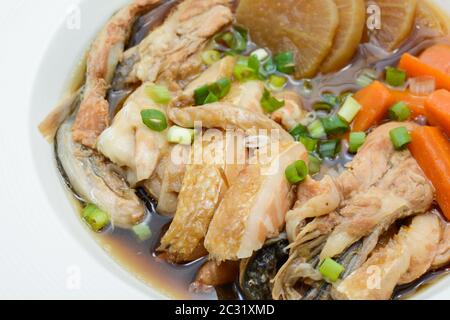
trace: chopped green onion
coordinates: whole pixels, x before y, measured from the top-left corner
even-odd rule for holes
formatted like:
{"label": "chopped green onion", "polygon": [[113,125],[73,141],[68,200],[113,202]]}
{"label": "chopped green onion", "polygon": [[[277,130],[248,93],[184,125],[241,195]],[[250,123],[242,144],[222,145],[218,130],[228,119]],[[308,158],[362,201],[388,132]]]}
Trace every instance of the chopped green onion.
{"label": "chopped green onion", "polygon": [[395,149],[400,150],[404,148],[405,146],[411,142],[411,137],[408,131],[405,127],[399,127],[390,131],[390,137]]}
{"label": "chopped green onion", "polygon": [[269,58],[264,64],[262,70],[263,68],[263,74],[266,78],[267,77],[272,74],[276,72],[277,70],[277,68],[272,58],[270,56]]}
{"label": "chopped green onion", "polygon": [[338,105],[343,105],[348,97],[352,97],[353,95],[353,93],[351,92],[345,92],[341,94],[340,94],[337,99],[338,99]]}
{"label": "chopped green onion", "polygon": [[403,121],[407,120],[411,116],[411,112],[408,106],[405,102],[399,102],[392,106],[389,110],[389,115],[390,119],[397,121]]}
{"label": "chopped green onion", "polygon": [[152,84],[145,87],[145,91],[148,96],[156,103],[164,105],[166,105],[171,101],[172,97],[171,93],[170,92],[166,87],[158,85]]}
{"label": "chopped green onion", "polygon": [[307,127],[308,129],[309,135],[313,138],[318,139],[325,138],[326,136],[326,132],[321,120],[319,119],[318,119],[313,122]]}
{"label": "chopped green onion", "polygon": [[333,106],[326,102],[316,102],[318,103],[314,103],[312,107],[314,111],[321,111],[330,112],[333,108]]}
{"label": "chopped green onion", "polygon": [[321,96],[322,100],[326,103],[327,103],[333,107],[337,107],[341,104],[340,103],[339,97],[334,94],[330,93],[323,93]]}
{"label": "chopped green onion", "polygon": [[338,115],[349,123],[351,123],[354,119],[362,107],[352,96],[348,96],[345,100],[345,101],[338,113]]}
{"label": "chopped green onion", "polygon": [[263,109],[266,113],[272,113],[279,109],[285,105],[285,101],[284,100],[280,101],[273,97],[270,92],[266,89],[265,90],[263,96],[261,100],[261,105]]}
{"label": "chopped green onion", "polygon": [[227,95],[231,88],[231,83],[230,79],[226,78],[222,78],[216,82],[209,85],[205,85],[199,88],[194,91],[194,99],[197,106],[216,102]]}
{"label": "chopped green onion", "polygon": [[338,140],[327,140],[329,141],[324,141],[320,142],[318,153],[323,158],[335,158],[340,148],[340,141]]}
{"label": "chopped green onion", "polygon": [[295,128],[290,131],[290,133],[294,138],[297,141],[299,141],[301,136],[308,136],[309,134],[307,127],[301,124],[298,124]]}
{"label": "chopped green onion", "polygon": [[308,168],[306,164],[303,160],[298,160],[292,164],[287,167],[285,171],[285,175],[290,184],[297,184],[305,180],[308,175]]}
{"label": "chopped green onion", "polygon": [[349,150],[347,150],[351,153],[357,153],[359,149],[365,142],[366,138],[366,134],[363,132],[351,132],[349,138]]}
{"label": "chopped green onion", "polygon": [[[243,81],[250,80],[257,78],[258,71],[255,67],[255,61],[254,59],[252,63],[253,65],[251,68],[249,65],[251,60],[247,57],[240,57],[235,65],[233,73],[235,78],[239,81]],[[256,60],[259,65],[259,62],[256,58]]]}
{"label": "chopped green onion", "polygon": [[194,130],[192,129],[188,129],[177,126],[173,126],[168,130],[167,137],[169,142],[172,143],[186,145],[191,145],[194,137]]}
{"label": "chopped green onion", "polygon": [[345,269],[342,265],[330,258],[326,258],[321,264],[319,268],[319,271],[325,279],[331,282],[336,282],[339,278],[342,273]]}
{"label": "chopped green onion", "polygon": [[310,175],[312,176],[320,172],[321,168],[322,161],[318,158],[312,154],[309,154],[308,160],[309,160],[308,166]]}
{"label": "chopped green onion", "polygon": [[391,86],[396,87],[400,87],[404,85],[406,81],[407,76],[406,72],[397,68],[391,67],[387,67],[386,70],[386,82]]}
{"label": "chopped green onion", "polygon": [[108,214],[97,207],[96,205],[92,204],[88,204],[83,210],[82,214],[82,218],[86,221],[93,231],[98,232],[105,228],[110,222],[110,220]]}
{"label": "chopped green onion", "polygon": [[256,50],[251,53],[251,56],[254,56],[261,62],[265,61],[269,56],[269,54],[265,49],[261,48]]}
{"label": "chopped green onion", "polygon": [[148,225],[144,223],[142,223],[132,227],[132,230],[136,236],[137,236],[140,241],[145,241],[151,238],[152,234],[152,233]]}
{"label": "chopped green onion", "polygon": [[366,87],[368,86],[375,81],[378,77],[378,75],[376,71],[372,69],[364,69],[358,76],[355,83],[361,87]]}
{"label": "chopped green onion", "polygon": [[253,55],[248,58],[248,67],[252,69],[256,75],[259,74],[260,62],[258,58],[255,56]]}
{"label": "chopped green onion", "polygon": [[206,65],[211,65],[220,60],[221,56],[220,52],[216,50],[206,50],[208,51],[204,51],[201,56],[203,61]]}
{"label": "chopped green onion", "polygon": [[280,90],[284,88],[287,82],[287,80],[285,77],[276,75],[271,75],[269,78],[269,86],[275,90]]}
{"label": "chopped green onion", "polygon": [[162,112],[158,110],[154,109],[147,109],[141,111],[141,117],[144,124],[150,129],[154,131],[160,132],[165,130],[168,126],[165,114]]}
{"label": "chopped green onion", "polygon": [[245,28],[238,26],[234,26],[232,31],[228,31],[224,33],[220,34],[213,39],[218,46],[219,51],[221,47],[225,47],[228,52],[232,54],[238,53],[238,54],[243,52],[247,49],[248,37],[248,32]]}
{"label": "chopped green onion", "polygon": [[326,133],[329,135],[337,135],[345,133],[350,129],[349,125],[345,120],[340,117],[336,115],[334,115],[321,119],[324,128]]}
{"label": "chopped green onion", "polygon": [[295,64],[294,53],[290,51],[286,52],[284,52],[277,54],[274,58],[275,63],[278,71],[282,73],[289,74],[293,74],[295,71]]}
{"label": "chopped green onion", "polygon": [[310,152],[314,152],[316,149],[318,142],[318,141],[319,140],[304,136],[301,136],[299,139],[300,142],[305,146],[306,150]]}

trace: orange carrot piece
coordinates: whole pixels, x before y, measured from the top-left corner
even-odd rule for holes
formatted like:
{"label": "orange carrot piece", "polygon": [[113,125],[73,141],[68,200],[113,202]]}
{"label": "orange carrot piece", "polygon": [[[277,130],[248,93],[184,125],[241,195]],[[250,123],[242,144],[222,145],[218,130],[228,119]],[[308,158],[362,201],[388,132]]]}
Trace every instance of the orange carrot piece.
{"label": "orange carrot piece", "polygon": [[380,122],[386,115],[389,108],[393,103],[393,98],[388,88],[378,81],[374,81],[372,84],[357,92],[354,97],[361,105],[362,107],[360,111],[355,118],[352,131],[365,131]]}
{"label": "orange carrot piece", "polygon": [[406,103],[411,111],[411,116],[413,119],[419,116],[425,116],[425,102],[429,96],[420,96],[414,95],[409,91],[405,91],[391,90],[391,94],[393,98],[393,102],[394,104],[402,101]]}
{"label": "orange carrot piece", "polygon": [[399,68],[405,70],[409,77],[427,76],[431,76],[435,78],[436,82],[437,89],[445,89],[450,90],[450,75],[423,62],[417,58],[407,53],[402,56],[399,64]]}
{"label": "orange carrot piece", "polygon": [[450,46],[443,44],[439,44],[431,47],[426,50],[421,54],[419,59],[424,63],[428,65],[449,75],[450,75]]}
{"label": "orange carrot piece", "polygon": [[436,190],[436,198],[439,205],[446,218],[450,221],[450,143],[439,128],[433,127],[419,127],[411,133],[412,142],[409,144],[409,148],[412,154]]}
{"label": "orange carrot piece", "polygon": [[442,89],[436,91],[427,98],[425,105],[425,110],[428,120],[432,125],[441,127],[449,136],[450,134],[450,92],[446,90]]}

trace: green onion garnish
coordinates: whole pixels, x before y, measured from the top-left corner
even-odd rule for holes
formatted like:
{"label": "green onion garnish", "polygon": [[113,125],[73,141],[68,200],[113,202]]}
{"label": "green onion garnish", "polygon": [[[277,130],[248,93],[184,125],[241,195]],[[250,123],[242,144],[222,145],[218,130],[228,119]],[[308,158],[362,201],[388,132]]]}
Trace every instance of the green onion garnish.
{"label": "green onion garnish", "polygon": [[322,100],[327,103],[333,107],[337,107],[339,106],[341,102],[340,103],[339,97],[334,94],[330,93],[323,93],[321,96]]}
{"label": "green onion garnish", "polygon": [[145,91],[148,96],[156,103],[164,105],[166,105],[171,101],[172,97],[171,93],[170,92],[166,87],[158,85],[152,84],[145,87]]}
{"label": "green onion garnish", "polygon": [[197,106],[216,102],[226,96],[229,92],[231,88],[231,83],[230,79],[226,78],[222,78],[216,82],[209,85],[205,85],[199,88],[194,91],[194,99]]}
{"label": "green onion garnish", "polygon": [[405,102],[399,102],[392,106],[389,110],[389,115],[390,119],[397,121],[403,121],[407,120],[411,116],[411,112],[408,106]]}
{"label": "green onion garnish", "polygon": [[321,120],[326,133],[329,135],[337,135],[345,133],[350,130],[349,124],[343,119],[337,115],[333,115],[322,119]]}
{"label": "green onion garnish", "polygon": [[336,282],[339,278],[342,273],[345,269],[342,265],[330,258],[326,258],[321,264],[319,268],[319,271],[325,279],[331,282]]}
{"label": "green onion garnish", "polygon": [[285,101],[284,100],[280,101],[273,97],[270,92],[266,89],[265,90],[263,96],[261,100],[261,105],[263,109],[266,113],[272,113],[279,109],[285,105]]}
{"label": "green onion garnish", "polygon": [[352,96],[347,96],[343,105],[340,110],[339,109],[338,115],[349,123],[351,123],[354,119],[362,107]]}
{"label": "green onion garnish", "polygon": [[259,74],[260,62],[260,60],[256,57],[258,56],[253,55],[248,58],[248,67],[253,70],[255,75]]}
{"label": "green onion garnish", "polygon": [[390,131],[390,137],[395,149],[397,150],[401,150],[402,149],[411,142],[411,137],[408,131],[405,127],[400,127]]}
{"label": "green onion garnish", "polygon": [[287,80],[285,77],[276,75],[271,75],[269,78],[269,84],[272,89],[276,90],[280,90],[284,88],[287,82]]}
{"label": "green onion garnish", "polygon": [[298,160],[286,168],[285,173],[287,180],[292,184],[297,184],[305,180],[308,175],[308,168],[306,164],[303,160]]}
{"label": "green onion garnish", "polygon": [[378,78],[378,75],[376,71],[371,69],[364,69],[359,75],[356,80],[356,84],[360,86],[361,87],[366,87],[368,86]]}
{"label": "green onion garnish", "polygon": [[167,137],[169,142],[172,143],[186,145],[191,145],[193,141],[194,135],[194,130],[192,129],[188,129],[177,126],[173,126],[168,130]]}
{"label": "green onion garnish", "polygon": [[251,53],[251,56],[254,56],[261,62],[265,61],[269,56],[269,54],[265,49],[261,48],[256,50]]}
{"label": "green onion garnish", "polygon": [[295,62],[294,53],[290,51],[286,52],[284,52],[277,54],[274,58],[275,63],[278,71],[282,73],[289,74],[293,74],[295,71]]}
{"label": "green onion garnish", "polygon": [[326,102],[316,102],[318,103],[314,103],[312,107],[314,111],[321,111],[330,112],[333,108],[333,106]]}
{"label": "green onion garnish", "polygon": [[326,132],[321,120],[319,119],[318,119],[313,122],[307,127],[309,134],[312,138],[319,139],[327,137]]}
{"label": "green onion garnish", "polygon": [[269,58],[263,65],[262,72],[263,70],[263,76],[267,77],[272,74],[276,72],[277,70],[277,68],[272,58],[270,56]]}
{"label": "green onion garnish", "polygon": [[349,152],[354,154],[358,152],[359,148],[365,143],[366,138],[366,134],[363,132],[351,132],[349,138]]}
{"label": "green onion garnish", "polygon": [[[258,74],[259,62],[256,58],[253,58],[251,63],[253,64],[251,68],[250,63],[250,58],[246,57],[239,57],[233,71],[234,77],[239,81],[243,81],[256,79]],[[258,63],[258,68],[256,68],[256,63]]]}
{"label": "green onion garnish", "polygon": [[100,209],[95,205],[93,204],[89,204],[83,209],[82,213],[82,217],[87,223],[93,231],[98,232],[105,228],[110,222],[110,220],[108,214]]}
{"label": "green onion garnish", "polygon": [[335,158],[340,148],[340,141],[338,140],[328,140],[326,141],[321,141],[319,145],[319,149],[318,151],[319,155],[323,158]]}
{"label": "green onion garnish", "polygon": [[309,154],[308,160],[309,160],[308,166],[309,172],[310,175],[312,176],[320,172],[321,168],[322,161],[318,158],[312,154]]}
{"label": "green onion garnish", "polygon": [[406,81],[407,76],[406,72],[397,68],[391,67],[387,67],[386,70],[386,81],[390,86],[395,87],[400,87],[404,85]]}
{"label": "green onion garnish", "polygon": [[229,54],[238,54],[243,52],[247,49],[248,37],[248,32],[245,28],[238,26],[234,26],[231,31],[228,31],[224,33],[220,34],[213,39],[218,46],[217,47],[220,51],[223,47]]}
{"label": "green onion garnish", "polygon": [[144,223],[142,223],[132,227],[132,230],[136,236],[137,236],[140,241],[145,241],[151,238],[152,234],[152,233],[148,225]]}
{"label": "green onion garnish", "polygon": [[318,142],[318,140],[316,139],[310,138],[305,136],[301,136],[299,139],[300,142],[305,146],[306,150],[310,152],[314,152],[316,149]]}
{"label": "green onion garnish", "polygon": [[294,138],[297,141],[299,141],[301,136],[308,136],[309,134],[307,127],[301,124],[298,124],[295,128],[290,131],[290,133]]}
{"label": "green onion garnish", "polygon": [[154,109],[147,109],[141,111],[141,117],[144,124],[150,129],[154,131],[160,132],[165,130],[168,126],[165,114],[162,112],[158,110]]}
{"label": "green onion garnish", "polygon": [[206,50],[208,51],[204,51],[201,56],[204,63],[209,66],[220,60],[221,56],[220,52],[216,50]]}

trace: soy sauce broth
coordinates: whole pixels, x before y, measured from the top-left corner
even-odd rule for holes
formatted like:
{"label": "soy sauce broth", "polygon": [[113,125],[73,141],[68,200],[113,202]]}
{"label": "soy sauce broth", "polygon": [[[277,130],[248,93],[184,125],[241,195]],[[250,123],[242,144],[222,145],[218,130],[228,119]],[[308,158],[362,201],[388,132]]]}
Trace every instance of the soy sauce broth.
{"label": "soy sauce broth", "polygon": [[[194,280],[198,270],[206,260],[205,258],[183,265],[171,264],[157,256],[156,250],[159,245],[159,241],[171,222],[171,218],[160,215],[155,211],[156,203],[141,190],[137,192],[147,205],[147,218],[145,223],[150,227],[152,235],[149,240],[141,242],[132,231],[118,228],[111,228],[101,233],[95,235],[95,239],[104,250],[120,265],[142,282],[172,299],[242,299],[236,283],[201,293],[190,290],[190,285]],[[322,100],[323,93],[331,93],[337,95],[346,92],[354,92],[361,88],[355,84],[356,77],[361,70],[368,68],[376,69],[381,74],[386,66],[395,65],[403,53],[408,52],[415,54],[436,43],[450,43],[449,39],[436,37],[433,31],[416,28],[406,43],[394,53],[388,54],[373,44],[369,43],[361,44],[357,54],[349,66],[338,72],[328,75],[319,75],[313,79],[299,81],[289,78],[287,89],[296,91],[302,96],[305,108],[311,110],[313,104]],[[146,32],[160,23],[162,19],[178,1],[172,0],[166,2],[157,12],[157,16],[147,15],[140,19],[134,29],[134,34],[129,45],[134,45],[140,41]],[[395,297],[400,298],[428,282],[430,278],[436,278],[440,275],[448,273],[448,269],[432,272],[409,285],[398,288]],[[343,146],[341,153],[334,160],[325,160],[323,166],[325,170],[333,169],[339,171],[354,157],[347,152],[346,146]],[[133,89],[110,90],[109,98],[115,103],[127,96]],[[305,81],[311,82],[312,88],[308,93],[304,88]],[[250,42],[247,54],[257,48],[256,44]]]}

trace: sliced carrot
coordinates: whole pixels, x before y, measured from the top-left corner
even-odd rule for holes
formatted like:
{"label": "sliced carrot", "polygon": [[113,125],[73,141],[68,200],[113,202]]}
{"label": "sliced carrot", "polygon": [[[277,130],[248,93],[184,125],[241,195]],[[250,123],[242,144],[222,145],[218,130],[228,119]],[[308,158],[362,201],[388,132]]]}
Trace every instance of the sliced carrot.
{"label": "sliced carrot", "polygon": [[450,134],[450,92],[446,90],[442,89],[436,91],[427,98],[425,105],[425,110],[428,120],[432,125],[441,127],[449,136]]}
{"label": "sliced carrot", "polygon": [[448,220],[450,220],[450,143],[439,128],[433,127],[419,127],[411,133],[412,142],[410,143],[409,148],[412,154],[436,190],[436,199],[442,211]]}
{"label": "sliced carrot", "polygon": [[416,118],[416,117],[425,115],[425,102],[429,96],[421,96],[413,95],[409,90],[405,91],[391,90],[391,94],[393,98],[394,103],[400,102],[402,101],[406,103],[411,111],[412,118]]}
{"label": "sliced carrot", "polygon": [[362,108],[355,118],[352,131],[365,131],[380,122],[386,115],[389,108],[393,103],[393,98],[389,89],[384,85],[378,81],[374,81],[372,84],[357,92],[354,97],[357,101],[361,104]]}
{"label": "sliced carrot", "polygon": [[405,70],[409,77],[427,76],[431,76],[436,79],[436,83],[437,89],[445,89],[450,90],[450,76],[444,72],[429,65],[415,57],[407,53],[402,56],[399,64],[399,68]]}
{"label": "sliced carrot", "polygon": [[426,50],[421,54],[419,59],[424,63],[428,65],[449,75],[450,75],[450,46],[443,44],[439,44],[431,47]]}

